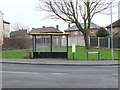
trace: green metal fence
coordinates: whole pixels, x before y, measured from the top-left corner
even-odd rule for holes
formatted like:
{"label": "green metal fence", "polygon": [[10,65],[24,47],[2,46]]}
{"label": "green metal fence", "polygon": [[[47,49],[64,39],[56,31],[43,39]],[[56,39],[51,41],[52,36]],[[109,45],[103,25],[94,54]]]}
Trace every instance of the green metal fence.
{"label": "green metal fence", "polygon": [[100,38],[99,42],[100,44],[99,48],[100,47],[109,47],[108,44],[108,38]]}
{"label": "green metal fence", "polygon": [[[111,38],[90,38],[90,46],[94,47],[95,46],[100,47],[104,47],[111,48]],[[120,48],[120,38],[113,38],[113,48]]]}

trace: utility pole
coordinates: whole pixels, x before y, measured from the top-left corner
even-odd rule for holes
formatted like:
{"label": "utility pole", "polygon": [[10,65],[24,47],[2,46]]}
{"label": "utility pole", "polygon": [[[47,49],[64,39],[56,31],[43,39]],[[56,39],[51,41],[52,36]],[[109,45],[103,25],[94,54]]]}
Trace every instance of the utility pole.
{"label": "utility pole", "polygon": [[114,60],[113,57],[113,33],[112,20],[112,1],[110,5],[111,18],[111,48],[112,60]]}

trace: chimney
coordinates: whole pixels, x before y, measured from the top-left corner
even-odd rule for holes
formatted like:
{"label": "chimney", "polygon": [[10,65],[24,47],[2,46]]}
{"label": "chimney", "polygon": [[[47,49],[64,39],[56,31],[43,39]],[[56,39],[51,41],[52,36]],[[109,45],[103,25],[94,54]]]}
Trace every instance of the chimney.
{"label": "chimney", "polygon": [[57,25],[56,24],[56,29],[59,30],[59,26]]}
{"label": "chimney", "polygon": [[70,22],[68,25],[68,28],[70,28]]}
{"label": "chimney", "polygon": [[45,26],[42,27],[45,28]]}

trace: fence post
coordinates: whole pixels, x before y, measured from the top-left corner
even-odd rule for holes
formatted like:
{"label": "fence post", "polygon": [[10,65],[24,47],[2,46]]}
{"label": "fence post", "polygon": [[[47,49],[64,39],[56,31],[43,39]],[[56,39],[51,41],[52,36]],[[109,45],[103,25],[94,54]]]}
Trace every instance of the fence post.
{"label": "fence post", "polygon": [[100,37],[98,37],[98,48],[100,47],[100,43],[99,40],[100,42]]}
{"label": "fence post", "polygon": [[89,46],[91,42],[90,41],[91,37],[90,39],[90,36],[88,36],[89,40]]}

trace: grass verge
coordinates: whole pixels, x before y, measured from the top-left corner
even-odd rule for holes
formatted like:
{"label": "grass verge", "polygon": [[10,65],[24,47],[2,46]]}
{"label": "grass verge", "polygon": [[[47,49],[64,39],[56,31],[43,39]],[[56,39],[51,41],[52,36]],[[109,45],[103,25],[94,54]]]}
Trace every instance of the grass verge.
{"label": "grass verge", "polygon": [[[87,60],[87,55],[87,51],[91,52],[98,51],[100,52],[100,60],[111,60],[112,58],[111,54],[111,50],[106,50],[98,49],[94,49],[86,50],[85,47],[81,47],[77,46],[76,49],[76,51],[74,55],[75,55],[74,58],[76,60]],[[32,52],[32,50],[21,50],[19,51],[8,52],[4,52],[3,51],[2,56],[0,54],[0,58],[24,58],[25,56],[25,52],[28,51]],[[98,60],[98,55],[96,54],[89,54],[89,58],[88,59],[91,60]],[[69,47],[68,52],[69,50],[68,54],[68,58],[70,59],[73,59],[72,47]],[[119,55],[120,53],[118,51],[114,51],[114,60],[119,60]],[[1,54],[1,51],[0,53]]]}

